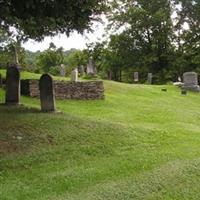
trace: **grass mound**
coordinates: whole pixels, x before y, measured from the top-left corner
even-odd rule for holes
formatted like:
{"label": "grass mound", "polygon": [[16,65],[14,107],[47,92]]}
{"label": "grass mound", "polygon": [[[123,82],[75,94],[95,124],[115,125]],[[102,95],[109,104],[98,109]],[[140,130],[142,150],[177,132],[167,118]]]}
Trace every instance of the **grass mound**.
{"label": "grass mound", "polygon": [[[78,101],[70,100],[56,101],[56,106],[62,113],[49,114],[40,112],[38,98],[22,97],[22,103],[26,106],[12,107],[0,106],[0,195],[3,200],[19,199],[34,200],[47,200],[82,199],[86,200],[133,199],[200,199],[199,189],[200,153],[200,111],[199,107],[200,95],[195,93],[190,93],[186,96],[181,95],[179,90],[172,86],[165,86],[168,92],[161,92],[162,86],[134,85],[105,81],[106,100],[96,101]],[[0,89],[0,102],[4,102],[4,91]]]}

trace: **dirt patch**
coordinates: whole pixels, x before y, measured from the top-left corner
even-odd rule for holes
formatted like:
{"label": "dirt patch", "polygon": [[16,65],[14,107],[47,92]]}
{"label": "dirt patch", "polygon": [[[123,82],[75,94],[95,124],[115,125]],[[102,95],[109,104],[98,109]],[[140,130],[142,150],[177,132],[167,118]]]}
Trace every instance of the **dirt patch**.
{"label": "dirt patch", "polygon": [[2,140],[0,140],[0,154],[7,154],[17,152],[19,151],[19,149],[16,144],[13,143],[13,142]]}

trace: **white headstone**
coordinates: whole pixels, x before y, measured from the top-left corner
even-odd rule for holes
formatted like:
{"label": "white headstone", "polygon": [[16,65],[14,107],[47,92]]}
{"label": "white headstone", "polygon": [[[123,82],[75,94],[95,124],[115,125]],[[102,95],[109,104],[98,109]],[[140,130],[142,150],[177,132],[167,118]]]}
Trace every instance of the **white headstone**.
{"label": "white headstone", "polygon": [[138,72],[134,72],[134,82],[138,82],[139,80],[139,76]]}
{"label": "white headstone", "polygon": [[60,76],[64,77],[65,75],[65,66],[66,65],[62,64],[60,66]]}
{"label": "white headstone", "polygon": [[148,84],[152,84],[152,76],[153,78],[152,73],[148,73],[147,82]]}
{"label": "white headstone", "polygon": [[71,81],[76,82],[78,81],[78,71],[76,67],[71,73]]}

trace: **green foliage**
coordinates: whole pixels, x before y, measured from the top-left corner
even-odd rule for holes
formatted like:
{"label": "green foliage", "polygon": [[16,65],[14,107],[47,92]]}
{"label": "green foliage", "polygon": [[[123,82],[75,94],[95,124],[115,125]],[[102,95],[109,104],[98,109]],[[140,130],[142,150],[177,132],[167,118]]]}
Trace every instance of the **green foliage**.
{"label": "green foliage", "polygon": [[72,52],[66,57],[66,59],[65,60],[67,64],[66,73],[69,75],[73,69],[81,66],[86,66],[86,65],[88,61],[89,56],[87,51],[86,50],[80,51],[82,50],[76,50]]}
{"label": "green foliage", "polygon": [[81,1],[83,0],[71,1],[67,0],[61,1],[56,0],[52,1],[36,0],[38,1],[23,1],[17,0],[13,1],[9,0],[0,0],[0,27],[10,33],[14,33],[8,28],[11,26],[15,28],[17,32],[17,40],[24,40],[27,38],[32,38],[38,40],[44,39],[44,36],[52,36],[58,33],[64,33],[69,34],[71,31],[76,30],[82,33],[85,29],[89,29],[91,20],[95,18],[99,14],[106,9],[106,0],[95,0]]}
{"label": "green foliage", "polygon": [[199,44],[200,32],[199,24],[200,16],[200,4],[198,0],[186,1],[188,0],[159,0],[161,1],[153,0],[146,1],[144,0],[138,0],[132,1],[126,0],[110,1],[111,7],[108,17],[110,22],[108,29],[116,30],[116,33],[112,34],[107,42],[93,44],[92,46],[89,46],[90,53],[95,58],[95,62],[102,77],[106,77],[113,80],[127,82],[133,82],[133,75],[134,71],[138,71],[140,76],[140,82],[145,83],[148,71],[154,74],[154,83],[165,83],[169,81],[177,81],[178,76],[182,76],[183,73],[187,71],[199,71],[200,61],[200,42]]}
{"label": "green foliage", "polygon": [[56,66],[60,66],[63,62],[64,58],[63,53],[63,49],[61,48],[56,49],[56,46],[52,43],[51,42],[49,48],[40,54],[37,59],[37,66],[39,66],[41,70],[41,72],[46,73],[53,72],[54,74],[52,75],[59,75],[54,73],[57,71],[58,73],[58,70],[56,69],[51,69],[54,68],[59,68]]}

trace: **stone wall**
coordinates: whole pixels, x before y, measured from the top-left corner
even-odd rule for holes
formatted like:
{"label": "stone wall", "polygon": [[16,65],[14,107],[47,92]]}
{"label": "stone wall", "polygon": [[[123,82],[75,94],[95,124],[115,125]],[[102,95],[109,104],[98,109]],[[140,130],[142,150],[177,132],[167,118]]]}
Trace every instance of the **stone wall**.
{"label": "stone wall", "polygon": [[[98,99],[104,99],[104,91],[103,82],[101,81],[96,81],[80,82],[60,81],[54,81],[55,98],[60,99],[75,99],[84,100],[89,99],[93,100]],[[21,80],[21,91],[22,95],[25,95],[33,97],[39,97],[39,81],[37,80]]]}

